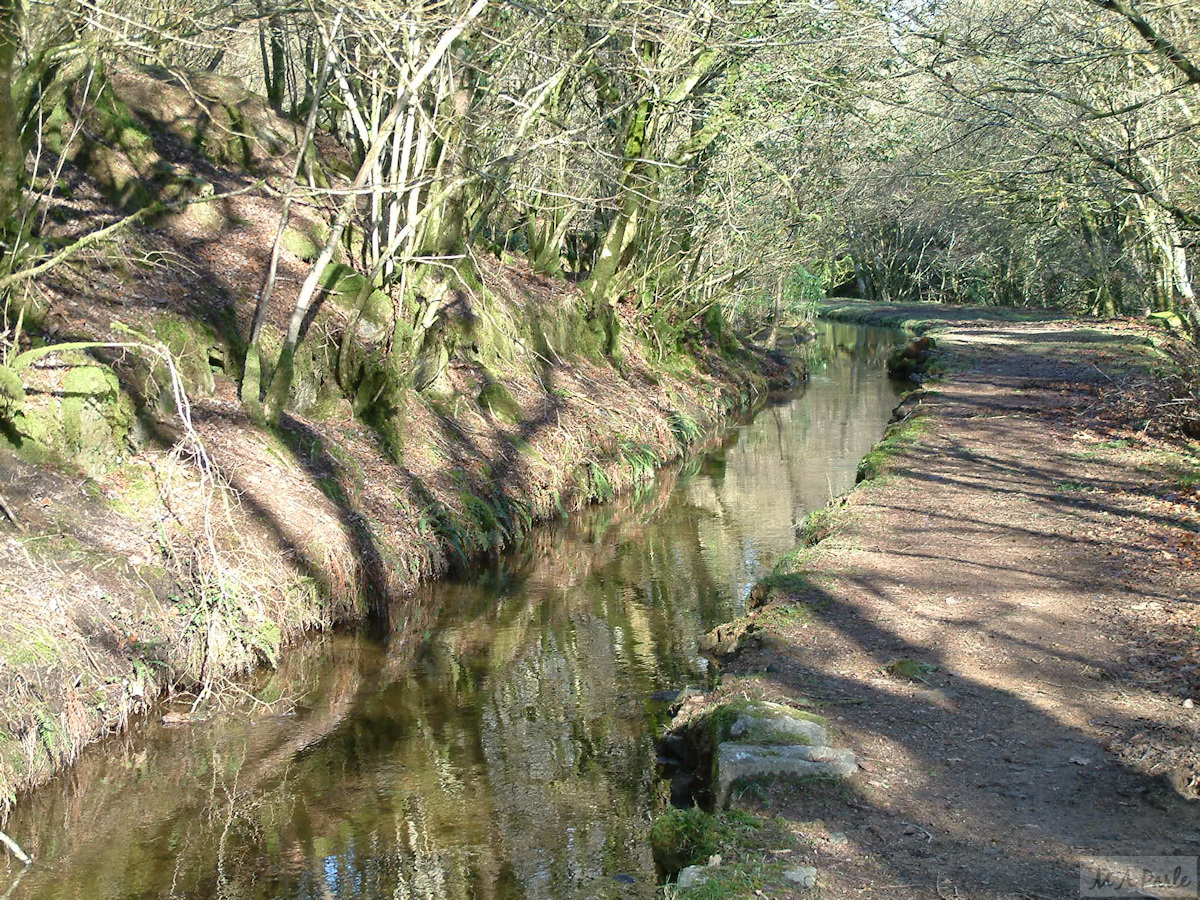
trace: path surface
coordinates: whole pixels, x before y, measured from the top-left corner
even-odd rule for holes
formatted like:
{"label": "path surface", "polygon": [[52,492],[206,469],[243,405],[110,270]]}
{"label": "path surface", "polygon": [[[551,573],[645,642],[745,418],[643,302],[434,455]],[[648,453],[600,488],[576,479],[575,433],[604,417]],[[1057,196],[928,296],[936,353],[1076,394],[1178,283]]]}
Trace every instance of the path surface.
{"label": "path surface", "polygon": [[[1052,321],[1013,323],[975,321],[942,311],[936,363],[952,374],[904,405],[924,418],[920,439],[894,457],[885,476],[854,491],[838,515],[833,533],[814,549],[810,563],[818,588],[803,598],[813,615],[771,616],[763,646],[743,652],[729,667],[720,692],[795,701],[802,696],[825,705],[845,744],[857,750],[864,767],[845,794],[777,787],[740,801],[745,808],[786,818],[820,872],[821,897],[1055,898],[1079,896],[1080,864],[1131,855],[1200,855],[1200,607],[1196,533],[1200,525],[1196,486],[1185,474],[1196,459],[1142,431],[1129,409],[1145,383],[1146,341],[1135,332]],[[924,680],[911,681],[886,673],[887,664],[899,658],[920,663]],[[912,317],[928,318],[931,310],[914,307]]]}

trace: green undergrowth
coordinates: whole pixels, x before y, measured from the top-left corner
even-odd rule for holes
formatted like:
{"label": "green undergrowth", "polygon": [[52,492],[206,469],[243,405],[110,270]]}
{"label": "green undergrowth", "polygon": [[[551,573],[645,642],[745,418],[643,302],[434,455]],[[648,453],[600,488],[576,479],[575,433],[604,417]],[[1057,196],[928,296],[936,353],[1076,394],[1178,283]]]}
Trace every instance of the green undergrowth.
{"label": "green undergrowth", "polygon": [[1143,453],[1147,461],[1137,465],[1138,471],[1166,481],[1177,490],[1186,491],[1200,488],[1200,442],[1193,442],[1186,449],[1166,450],[1153,450]]}
{"label": "green undergrowth", "polygon": [[1059,310],[1029,309],[1014,307],[986,307],[928,303],[873,303],[861,301],[829,301],[818,305],[817,314],[822,318],[836,321],[901,329],[916,334],[922,334],[958,324],[972,322],[1020,323],[1033,322],[1046,322],[1071,318],[1068,314]]}
{"label": "green undergrowth", "polygon": [[889,426],[885,432],[884,436],[860,461],[856,476],[856,483],[877,480],[888,473],[899,456],[916,444],[929,427],[928,417],[921,415],[912,415],[902,421]]}
{"label": "green undergrowth", "polygon": [[909,658],[899,658],[889,662],[884,668],[889,675],[911,681],[926,681],[926,676],[936,671],[937,667],[933,665]]}
{"label": "green undergrowth", "polygon": [[[814,621],[814,611],[818,605],[811,602],[793,602],[785,604],[775,604],[765,609],[754,619],[760,631],[770,632],[808,623]],[[760,640],[769,641],[769,635],[760,636]]]}
{"label": "green undergrowth", "polygon": [[801,547],[805,548],[815,546],[833,533],[836,523],[838,507],[831,503],[824,507],[810,512],[802,523],[800,529]]}
{"label": "green undergrowth", "polygon": [[792,849],[797,842],[778,821],[764,820],[740,811],[712,814],[693,809],[670,809],[655,819],[651,827],[651,841],[655,860],[661,874],[673,881],[679,871],[688,866],[705,865],[714,857],[720,856],[720,864],[709,868],[707,882],[682,889],[671,883],[666,888],[667,896],[687,900],[721,900],[756,896],[758,892],[785,886],[784,871],[796,863],[788,857],[789,865],[776,861],[785,858],[777,853],[782,849]]}

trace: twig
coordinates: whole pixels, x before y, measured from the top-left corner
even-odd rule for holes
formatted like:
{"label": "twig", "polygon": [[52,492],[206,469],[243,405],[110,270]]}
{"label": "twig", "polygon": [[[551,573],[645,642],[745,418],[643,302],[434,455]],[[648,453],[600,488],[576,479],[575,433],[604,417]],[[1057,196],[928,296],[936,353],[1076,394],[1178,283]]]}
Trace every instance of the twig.
{"label": "twig", "polygon": [[902,824],[909,826],[923,833],[927,837],[927,842],[933,842],[933,835],[927,830],[918,824],[911,822],[902,822]]}
{"label": "twig", "polygon": [[8,900],[15,892],[26,872],[28,868],[22,868],[17,874],[15,879],[6,892],[0,898],[0,900]]}
{"label": "twig", "polygon": [[76,634],[85,654],[91,664],[98,674],[104,676],[104,671],[99,664],[93,652],[90,647],[87,639],[81,634]]}
{"label": "twig", "polygon": [[2,831],[0,831],[0,843],[4,844],[17,859],[18,859],[26,866],[32,865],[32,859],[25,854],[18,844]]}
{"label": "twig", "polygon": [[3,513],[21,533],[25,533],[26,529],[24,524],[20,521],[2,493],[0,493],[0,509]]}

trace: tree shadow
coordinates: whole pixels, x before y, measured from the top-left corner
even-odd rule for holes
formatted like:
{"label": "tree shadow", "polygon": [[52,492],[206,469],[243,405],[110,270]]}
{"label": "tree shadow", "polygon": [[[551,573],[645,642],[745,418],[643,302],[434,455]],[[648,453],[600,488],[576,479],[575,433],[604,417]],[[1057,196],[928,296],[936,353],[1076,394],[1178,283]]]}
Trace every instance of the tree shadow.
{"label": "tree shadow", "polygon": [[[774,638],[769,647],[749,647],[726,666],[726,675],[752,677],[787,699],[803,696],[828,709],[836,731],[845,733],[866,769],[847,788],[809,793],[786,786],[751,786],[743,806],[798,821],[817,821],[851,836],[851,844],[883,864],[874,884],[909,883],[907,897],[950,896],[942,891],[956,885],[973,897],[1077,897],[1080,857],[1185,854],[1183,830],[1200,825],[1200,805],[1184,798],[1165,776],[1143,773],[1108,751],[1081,723],[1098,708],[1078,699],[1078,714],[1057,715],[1017,693],[955,670],[935,641],[911,639],[862,614],[857,606],[822,588],[813,588],[797,598],[819,629],[828,629],[834,638],[811,640],[811,630]],[[1100,653],[1088,657],[998,634],[1006,650],[1029,651],[1107,672],[1112,662]],[[922,685],[884,674],[889,662],[900,656],[929,664]],[[870,662],[872,669],[849,675],[838,646]],[[889,594],[867,578],[849,578],[845,589]],[[1122,728],[1138,721],[1137,713],[1103,709]],[[1077,677],[1056,692],[1087,697]],[[975,620],[955,621],[955,629],[971,629]],[[898,797],[889,788],[897,782],[904,784]],[[1066,680],[1068,668],[1048,675]],[[938,578],[932,573],[926,579],[934,589]]]}

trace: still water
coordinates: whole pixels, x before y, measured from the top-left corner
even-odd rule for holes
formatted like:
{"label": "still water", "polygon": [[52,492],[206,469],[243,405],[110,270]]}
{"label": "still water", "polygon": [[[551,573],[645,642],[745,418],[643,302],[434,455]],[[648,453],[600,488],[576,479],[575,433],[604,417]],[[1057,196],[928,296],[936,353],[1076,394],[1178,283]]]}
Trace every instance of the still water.
{"label": "still water", "polygon": [[695,652],[699,634],[742,613],[748,588],[797,542],[797,529],[807,513],[852,486],[858,460],[880,436],[898,395],[884,374],[884,359],[898,338],[892,332],[826,323],[815,348],[810,383],[729,432],[714,452],[680,471],[666,473],[638,495],[584,510],[567,521],[539,527],[512,553],[407,599],[386,633],[323,635],[289,652],[282,666],[251,687],[261,700],[185,728],[148,725],[89,750],[74,770],[21,805],[7,829],[38,861],[6,895],[18,869],[0,867],[0,898],[247,898],[649,898],[657,893],[647,834],[660,788],[654,781],[653,725],[666,706],[655,693],[707,681],[706,664]]}

